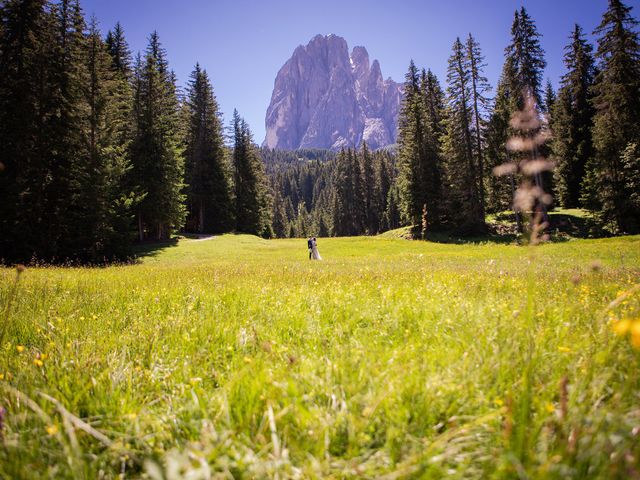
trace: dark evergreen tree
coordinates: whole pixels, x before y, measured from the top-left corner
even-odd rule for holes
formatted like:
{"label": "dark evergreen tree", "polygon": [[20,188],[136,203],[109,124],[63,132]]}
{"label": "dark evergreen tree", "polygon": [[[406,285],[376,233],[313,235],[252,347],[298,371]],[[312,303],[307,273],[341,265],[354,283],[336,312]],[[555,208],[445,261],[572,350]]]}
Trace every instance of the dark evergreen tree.
{"label": "dark evergreen tree", "polygon": [[377,193],[380,187],[378,184],[375,169],[374,161],[365,142],[363,142],[360,153],[362,178],[364,195],[364,202],[365,230],[369,235],[378,233],[380,227],[378,213],[380,209],[378,196]]}
{"label": "dark evergreen tree", "polygon": [[491,90],[488,80],[484,75],[484,69],[486,66],[479,44],[470,33],[466,42],[466,54],[470,75],[470,87],[472,111],[472,121],[470,126],[472,135],[474,140],[473,145],[473,151],[477,172],[476,179],[480,202],[481,214],[484,219],[485,212],[485,187],[484,183],[485,173],[485,153],[486,116],[490,106],[489,101],[488,94]]}
{"label": "dark evergreen tree", "polygon": [[136,198],[125,183],[125,177],[130,167],[127,149],[129,119],[130,91],[121,89],[121,71],[112,67],[112,63],[94,19],[91,23],[87,38],[86,69],[88,76],[88,86],[84,89],[87,106],[84,122],[84,142],[85,148],[82,165],[84,172],[80,195],[80,219],[87,233],[88,238],[85,257],[94,260],[126,257],[129,253],[132,230],[132,207]]}
{"label": "dark evergreen tree", "polygon": [[442,220],[443,210],[441,206],[442,202],[442,178],[443,174],[442,143],[445,127],[446,115],[445,96],[436,75],[423,69],[421,73],[420,84],[420,91],[423,109],[425,127],[423,139],[423,148],[424,158],[422,162],[425,204],[423,206],[423,211],[428,210],[430,226],[438,228]]}
{"label": "dark evergreen tree", "polygon": [[[441,216],[440,207],[440,181],[439,174],[440,168],[437,132],[432,131],[431,126],[427,119],[427,110],[421,86],[421,77],[413,61],[411,61],[404,86],[404,96],[399,121],[398,147],[399,167],[399,182],[402,214],[407,223],[416,226],[420,225],[425,207],[433,225],[439,225]],[[425,74],[422,78],[427,82],[429,77]]]}
{"label": "dark evergreen tree", "polygon": [[44,152],[49,158],[47,173],[49,178],[44,187],[44,208],[39,236],[47,239],[48,244],[39,249],[39,255],[44,258],[68,259],[84,255],[82,251],[90,243],[92,234],[86,227],[83,216],[85,209],[83,188],[88,182],[85,160],[84,127],[83,120],[87,107],[84,91],[89,81],[85,65],[86,44],[85,23],[78,4],[67,0],[62,0],[59,4],[53,5],[55,28],[55,42],[48,86],[51,90],[47,99],[56,105],[56,113],[48,117],[43,127],[46,137],[41,132]]}
{"label": "dark evergreen tree", "polygon": [[609,0],[609,6],[595,32],[598,37],[597,59],[599,72],[595,79],[593,104],[596,110],[593,129],[594,157],[587,167],[587,176],[584,200],[588,208],[597,212],[604,227],[611,232],[636,233],[640,231],[640,212],[628,199],[625,185],[631,182],[625,177],[629,171],[623,167],[623,156],[630,144],[637,143],[640,138],[640,46],[637,28],[638,22],[631,14],[632,8],[617,0]]}
{"label": "dark evergreen tree", "polygon": [[336,160],[336,168],[333,182],[335,189],[333,208],[333,235],[338,236],[350,236],[364,233],[366,226],[366,197],[360,162],[356,151],[350,149],[341,151]]}
{"label": "dark evergreen tree", "polygon": [[551,113],[555,104],[557,99],[557,95],[550,80],[548,78],[545,85],[543,103],[541,107],[542,112],[547,115],[548,122],[550,121]]}
{"label": "dark evergreen tree", "polygon": [[105,41],[107,49],[111,57],[112,67],[115,71],[120,73],[123,77],[128,78],[131,74],[131,67],[132,59],[130,50],[121,24],[117,22],[113,30],[110,30],[107,34]]}
{"label": "dark evergreen tree", "polygon": [[[507,151],[507,141],[517,133],[510,126],[511,117],[525,107],[527,97],[532,94],[538,113],[542,113],[542,78],[546,63],[536,26],[524,7],[515,12],[511,30],[511,41],[505,50],[505,61],[496,92],[493,111],[490,118],[487,130],[487,151],[488,167],[485,182],[488,187],[487,209],[495,213],[513,207],[513,198],[519,178],[517,166],[521,153]],[[512,168],[507,171],[503,169],[503,175],[497,177],[494,173],[497,167],[509,164]],[[540,188],[544,188],[545,180],[549,175],[540,174],[536,180]],[[532,131],[527,134],[533,137],[538,136],[539,131]]]}
{"label": "dark evergreen tree", "polygon": [[55,45],[55,28],[54,17],[46,8],[46,0],[10,0],[2,3],[0,11],[0,121],[0,162],[2,166],[0,173],[0,190],[2,194],[0,205],[0,256],[9,261],[28,261],[34,256],[45,256],[52,253],[52,249],[47,248],[41,232],[44,221],[43,215],[46,210],[45,189],[48,181],[49,161],[43,135],[50,118],[55,112],[56,105],[52,100],[53,93],[50,88],[50,74]]}
{"label": "dark evergreen tree", "polygon": [[253,140],[249,127],[234,109],[233,122],[232,126],[234,138],[233,160],[234,172],[236,231],[268,237],[272,236],[270,212],[270,201],[263,164]]}
{"label": "dark evergreen tree", "polygon": [[213,90],[206,72],[197,64],[191,76],[186,105],[188,117],[188,124],[185,153],[185,171],[188,212],[187,227],[198,232],[221,232],[233,230],[230,173],[226,167],[221,120]]}
{"label": "dark evergreen tree", "polygon": [[593,155],[592,132],[594,110],[591,95],[595,72],[591,46],[585,39],[581,28],[576,24],[570,38],[572,42],[566,47],[564,60],[568,72],[563,76],[555,105],[549,112],[551,118],[550,125],[553,133],[552,152],[557,165],[555,173],[556,191],[559,203],[566,208],[575,208],[579,206],[582,186],[587,162]]}
{"label": "dark evergreen tree", "polygon": [[180,139],[179,108],[174,77],[168,68],[165,51],[161,47],[157,33],[155,32],[150,35],[149,43],[144,60],[137,62],[134,83],[134,111],[136,123],[135,135],[131,147],[133,164],[132,175],[132,182],[137,185],[144,196],[136,209],[139,239],[168,239],[171,233],[183,225],[185,217],[184,196],[182,192],[184,185],[184,163]]}
{"label": "dark evergreen tree", "polygon": [[448,197],[448,217],[455,228],[470,233],[484,230],[484,211],[481,200],[479,187],[481,182],[478,169],[477,159],[474,154],[472,127],[473,117],[473,87],[470,60],[465,51],[465,48],[458,37],[453,46],[453,53],[449,60],[448,75],[448,99],[449,111],[444,146],[446,162]]}
{"label": "dark evergreen tree", "polygon": [[286,212],[282,198],[280,193],[277,189],[275,192],[273,204],[273,211],[272,215],[273,221],[273,227],[274,235],[278,238],[286,238],[288,235],[288,231],[289,221],[287,217]]}
{"label": "dark evergreen tree", "polygon": [[525,95],[529,92],[533,94],[538,106],[542,105],[542,81],[543,73],[546,63],[543,50],[539,40],[540,36],[534,22],[524,7],[515,12],[514,19],[511,30],[512,41],[505,51],[506,62],[510,66],[504,71],[509,73],[503,77],[509,84],[509,89],[513,97],[511,110],[514,112],[523,108]]}
{"label": "dark evergreen tree", "polygon": [[487,142],[487,153],[488,167],[485,177],[485,183],[487,187],[487,212],[496,213],[512,208],[513,198],[515,191],[515,169],[506,175],[496,176],[495,171],[499,166],[511,164],[512,159],[505,145],[510,134],[509,122],[511,117],[511,94],[508,83],[505,79],[504,71],[498,84],[492,112],[488,123],[486,136]]}

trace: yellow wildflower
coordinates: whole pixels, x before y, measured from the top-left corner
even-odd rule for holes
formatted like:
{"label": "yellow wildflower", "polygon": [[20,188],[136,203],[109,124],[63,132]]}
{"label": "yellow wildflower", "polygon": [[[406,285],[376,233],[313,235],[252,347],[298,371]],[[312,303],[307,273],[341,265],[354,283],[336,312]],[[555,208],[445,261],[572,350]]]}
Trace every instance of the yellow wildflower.
{"label": "yellow wildflower", "polygon": [[246,356],[243,358],[244,362],[248,364],[252,362],[252,359],[249,357]]}
{"label": "yellow wildflower", "polygon": [[570,353],[571,351],[572,350],[568,347],[564,346],[558,346],[558,351],[561,352],[566,353]]}
{"label": "yellow wildflower", "polygon": [[43,361],[37,358],[33,360],[33,362],[35,366],[40,367],[44,366],[43,365]]}
{"label": "yellow wildflower", "polygon": [[545,408],[548,413],[552,413],[555,412],[555,407],[553,403],[549,402],[545,405]]}
{"label": "yellow wildflower", "polygon": [[25,347],[21,345],[17,345],[16,348],[16,350],[20,353],[22,353],[25,349]]}
{"label": "yellow wildflower", "polygon": [[2,373],[0,373],[0,380],[4,380],[4,374]]}
{"label": "yellow wildflower", "polygon": [[500,407],[504,405],[504,401],[500,398],[498,398],[498,397],[494,399],[494,403],[498,406]]}
{"label": "yellow wildflower", "polygon": [[193,387],[201,382],[202,382],[202,378],[198,377],[195,377],[190,379],[190,383]]}
{"label": "yellow wildflower", "polygon": [[631,342],[633,347],[636,348],[640,349],[640,319],[637,319],[633,321],[633,322],[630,329],[631,335]]}
{"label": "yellow wildflower", "polygon": [[46,431],[49,436],[52,436],[58,433],[58,429],[57,425],[53,424],[55,425],[50,425],[46,427]]}
{"label": "yellow wildflower", "polygon": [[631,321],[628,319],[625,319],[614,322],[612,326],[614,333],[621,336],[626,334],[629,330],[631,326]]}

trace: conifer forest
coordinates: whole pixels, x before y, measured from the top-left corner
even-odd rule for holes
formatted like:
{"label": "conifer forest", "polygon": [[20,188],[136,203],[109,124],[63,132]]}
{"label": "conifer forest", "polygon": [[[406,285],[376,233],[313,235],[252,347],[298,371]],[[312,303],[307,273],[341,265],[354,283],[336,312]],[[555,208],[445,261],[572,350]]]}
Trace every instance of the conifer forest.
{"label": "conifer forest", "polygon": [[[579,24],[567,35],[563,74],[558,91],[543,81],[546,62],[535,21],[523,7],[515,11],[499,83],[491,86],[484,75],[485,62],[481,46],[472,34],[452,39],[446,78],[439,79],[430,69],[410,62],[405,78],[396,145],[375,152],[363,144],[336,151],[274,151],[256,146],[250,128],[237,111],[229,124],[224,126],[206,66],[195,64],[188,85],[178,86],[157,31],[149,34],[146,51],[132,53],[120,23],[103,33],[94,18],[87,20],[78,1],[5,0],[0,9],[0,130],[1,158],[0,251],[5,262],[31,261],[96,263],[127,259],[135,243],[168,240],[172,234],[240,232],[267,237],[372,235],[401,226],[413,226],[414,235],[442,230],[465,236],[488,232],[487,215],[512,210],[515,218],[521,216],[513,200],[523,182],[540,192],[532,202],[543,214],[551,208],[586,208],[590,213],[590,235],[601,236],[640,232],[640,41],[633,9],[621,1],[610,1],[595,32],[597,44],[589,44]],[[535,126],[515,125],[511,117],[528,106],[535,112]],[[536,172],[526,168],[524,160],[536,158]],[[522,231],[526,222],[513,220]]]}

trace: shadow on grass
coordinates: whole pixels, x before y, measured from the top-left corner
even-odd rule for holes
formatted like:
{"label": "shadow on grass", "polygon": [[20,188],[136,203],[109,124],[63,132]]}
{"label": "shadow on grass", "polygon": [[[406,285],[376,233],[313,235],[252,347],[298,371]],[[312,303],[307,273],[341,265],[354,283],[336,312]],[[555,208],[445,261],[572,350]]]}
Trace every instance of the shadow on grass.
{"label": "shadow on grass", "polygon": [[452,244],[456,244],[460,245],[467,244],[495,243],[502,244],[511,244],[517,241],[519,236],[515,234],[503,234],[488,232],[486,234],[472,235],[461,235],[452,231],[439,231],[435,232],[427,233],[426,240],[435,243]]}
{"label": "shadow on grass", "polygon": [[147,257],[155,257],[168,248],[176,247],[179,241],[179,237],[175,237],[168,240],[162,241],[147,241],[135,244],[133,248],[134,262],[135,264],[141,259]]}
{"label": "shadow on grass", "polygon": [[557,234],[563,238],[570,239],[566,237],[581,238],[587,238],[589,233],[588,218],[575,216],[562,213],[550,212],[549,217],[549,227],[548,229],[552,235]]}
{"label": "shadow on grass", "polygon": [[[482,233],[473,233],[462,231],[443,229],[427,233],[426,240],[431,242],[449,244],[479,244],[483,243],[512,244],[521,243],[522,235],[517,232],[515,214],[511,212],[503,212],[491,215],[487,219],[487,231]],[[569,241],[578,238],[588,238],[590,234],[588,217],[567,213],[561,211],[557,212],[551,211],[548,217],[548,226],[545,231],[550,237],[550,241],[556,243]],[[414,238],[419,238],[419,232],[414,230]]]}

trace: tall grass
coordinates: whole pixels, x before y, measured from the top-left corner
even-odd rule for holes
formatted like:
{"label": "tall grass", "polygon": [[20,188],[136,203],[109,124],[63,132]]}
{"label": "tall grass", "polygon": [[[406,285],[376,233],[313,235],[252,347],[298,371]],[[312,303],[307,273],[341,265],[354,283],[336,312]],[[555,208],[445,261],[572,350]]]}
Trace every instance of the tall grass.
{"label": "tall grass", "polygon": [[[23,273],[8,321],[6,338],[0,349],[1,405],[6,409],[0,453],[0,478],[134,478],[145,476],[156,478],[442,478],[629,478],[638,473],[640,409],[640,351],[634,348],[631,325],[639,316],[640,237],[576,241],[538,246],[532,262],[529,249],[510,245],[450,245],[381,238],[322,239],[319,245],[324,262],[308,262],[304,240],[266,241],[247,236],[225,236],[202,242],[185,241],[145,258],[141,264],[97,269],[35,268]],[[0,269],[0,305],[8,304],[16,272]]]}

